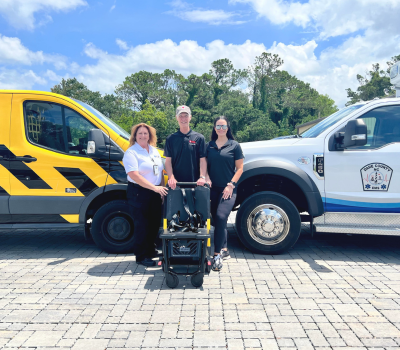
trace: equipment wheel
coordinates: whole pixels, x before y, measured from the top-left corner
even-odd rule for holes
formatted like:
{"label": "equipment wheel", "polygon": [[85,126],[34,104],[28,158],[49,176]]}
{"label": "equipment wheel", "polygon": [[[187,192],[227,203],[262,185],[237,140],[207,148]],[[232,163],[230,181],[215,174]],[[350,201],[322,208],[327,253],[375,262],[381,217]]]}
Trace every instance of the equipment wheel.
{"label": "equipment wheel", "polygon": [[115,254],[132,252],[134,246],[133,237],[134,230],[133,229],[133,219],[128,210],[129,207],[127,201],[121,200],[115,200],[104,205],[94,214],[91,230],[91,234],[94,241],[99,248],[109,253]]}
{"label": "equipment wheel", "polygon": [[212,258],[206,258],[205,261],[206,266],[205,267],[206,273],[208,273],[208,275],[211,271],[212,267]]}
{"label": "equipment wheel", "polygon": [[301,227],[301,221],[299,213],[293,202],[286,197],[276,192],[261,192],[251,196],[242,203],[236,217],[236,226],[239,238],[246,247],[253,252],[263,254],[279,254],[287,250],[293,246],[299,238]]}
{"label": "equipment wheel", "polygon": [[204,279],[204,274],[201,272],[195,272],[191,277],[191,284],[196,288],[202,287]]}
{"label": "equipment wheel", "polygon": [[169,272],[166,275],[166,283],[169,288],[175,288],[177,287],[179,283],[179,279],[177,275],[175,273]]}

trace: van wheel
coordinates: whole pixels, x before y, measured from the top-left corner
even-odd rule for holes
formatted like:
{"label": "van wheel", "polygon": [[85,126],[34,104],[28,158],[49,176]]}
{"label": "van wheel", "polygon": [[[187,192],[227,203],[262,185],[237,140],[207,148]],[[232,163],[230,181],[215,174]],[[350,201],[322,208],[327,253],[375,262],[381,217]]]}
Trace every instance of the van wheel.
{"label": "van wheel", "polygon": [[104,205],[94,214],[91,230],[92,238],[98,247],[108,253],[114,254],[123,253],[128,253],[132,252],[134,244],[133,239],[133,219],[128,210],[129,207],[127,201],[121,200],[115,200]]}
{"label": "van wheel", "polygon": [[299,238],[301,227],[301,221],[299,213],[295,205],[286,197],[278,193],[266,191],[255,194],[245,200],[241,205],[236,217],[236,226],[239,238],[246,247],[253,252],[263,254],[278,254],[287,250],[293,246]]}

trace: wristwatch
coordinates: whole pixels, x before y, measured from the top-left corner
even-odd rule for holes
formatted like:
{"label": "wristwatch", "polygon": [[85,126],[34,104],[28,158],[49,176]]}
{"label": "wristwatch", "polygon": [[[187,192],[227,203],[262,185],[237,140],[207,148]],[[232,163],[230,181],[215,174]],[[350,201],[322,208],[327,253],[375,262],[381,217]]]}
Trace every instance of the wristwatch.
{"label": "wristwatch", "polygon": [[237,183],[232,181],[231,181],[226,185],[232,184],[233,186],[233,188],[235,188]]}
{"label": "wristwatch", "polygon": [[202,175],[200,175],[200,178],[206,179],[206,177]]}

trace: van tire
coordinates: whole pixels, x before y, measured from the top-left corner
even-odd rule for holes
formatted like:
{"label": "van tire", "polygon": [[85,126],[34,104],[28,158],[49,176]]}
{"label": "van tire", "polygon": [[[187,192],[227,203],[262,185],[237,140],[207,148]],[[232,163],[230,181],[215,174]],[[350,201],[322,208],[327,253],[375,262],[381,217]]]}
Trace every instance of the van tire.
{"label": "van tire", "polygon": [[133,219],[129,212],[128,202],[123,200],[114,200],[100,207],[94,215],[91,227],[91,234],[94,241],[98,247],[108,253],[112,254],[131,253],[133,250],[134,245],[133,236]]}
{"label": "van tire", "polygon": [[255,253],[264,254],[279,254],[285,252],[295,244],[299,237],[301,229],[301,221],[299,213],[295,205],[287,197],[275,192],[266,191],[257,193],[246,199],[241,205],[236,217],[236,227],[239,238],[246,248]]}

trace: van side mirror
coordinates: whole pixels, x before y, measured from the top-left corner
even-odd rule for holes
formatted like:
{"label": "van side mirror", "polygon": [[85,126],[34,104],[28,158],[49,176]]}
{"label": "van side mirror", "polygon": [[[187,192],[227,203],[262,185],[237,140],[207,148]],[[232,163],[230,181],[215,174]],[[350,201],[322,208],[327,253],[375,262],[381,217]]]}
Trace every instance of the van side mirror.
{"label": "van side mirror", "polygon": [[108,159],[109,159],[109,151],[106,146],[105,136],[104,136],[103,132],[99,129],[91,129],[88,134],[87,155],[88,155],[93,158]]}
{"label": "van side mirror", "polygon": [[347,124],[345,128],[344,134],[343,143],[344,148],[346,148],[365,145],[367,142],[367,127],[365,123],[362,119],[353,119],[355,120],[350,120]]}

